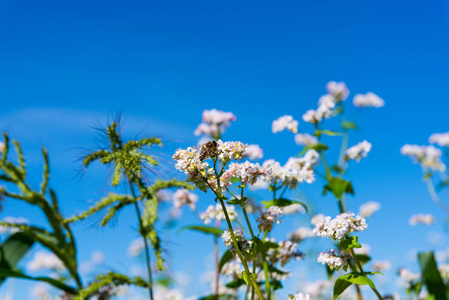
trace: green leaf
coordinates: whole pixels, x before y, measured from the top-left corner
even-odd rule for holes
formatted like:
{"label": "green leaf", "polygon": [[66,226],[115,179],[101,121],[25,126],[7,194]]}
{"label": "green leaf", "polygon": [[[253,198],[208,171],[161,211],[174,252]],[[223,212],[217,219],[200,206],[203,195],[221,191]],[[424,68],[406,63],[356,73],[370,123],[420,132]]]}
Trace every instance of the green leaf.
{"label": "green leaf", "polygon": [[231,179],[231,183],[235,183],[240,182],[240,178],[236,177],[232,177]]}
{"label": "green leaf", "polygon": [[327,191],[330,191],[337,199],[341,199],[342,195],[345,193],[355,194],[351,183],[341,178],[335,177],[332,177],[328,178],[328,184],[324,186],[323,195],[327,193]]}
{"label": "green leaf", "polygon": [[336,281],[334,287],[334,299],[338,299],[338,298],[351,284],[364,285],[369,285],[372,289],[376,289],[374,284],[368,277],[363,275],[363,274],[356,272],[352,272],[339,277]]}
{"label": "green leaf", "polygon": [[327,146],[323,144],[318,142],[318,143],[312,146],[308,146],[303,149],[298,155],[299,156],[301,156],[307,152],[307,151],[312,149],[318,151],[316,152],[321,152],[327,150],[328,148]]}
{"label": "green leaf", "polygon": [[250,285],[250,280],[248,275],[246,271],[243,271],[242,274],[243,279],[248,286]]}
{"label": "green leaf", "polygon": [[218,228],[213,227],[209,226],[201,225],[194,225],[190,226],[185,226],[178,230],[178,234],[179,233],[186,230],[191,230],[200,232],[208,234],[219,235],[221,235],[224,231]]}
{"label": "green leaf", "polygon": [[241,203],[240,199],[233,199],[226,202],[229,204],[238,205],[242,204]]}
{"label": "green leaf", "polygon": [[338,246],[341,249],[355,248],[359,248],[363,247],[358,243],[358,237],[356,236],[351,236],[340,242]]}
{"label": "green leaf", "polygon": [[358,259],[362,266],[363,266],[370,261],[371,261],[371,257],[363,254],[356,254],[357,259]]}
{"label": "green leaf", "polygon": [[327,265],[325,266],[326,270],[326,273],[328,277],[329,281],[331,279],[333,274],[334,274],[335,270],[336,269],[332,269]]}
{"label": "green leaf", "polygon": [[352,121],[342,121],[341,123],[341,127],[345,130],[354,129],[358,129],[358,126]]}
{"label": "green leaf", "polygon": [[28,252],[34,243],[34,240],[27,234],[23,232],[18,232],[8,237],[8,239],[0,246],[2,250],[2,257],[0,260],[0,264],[3,268],[7,266],[11,268],[15,268],[20,259]]}
{"label": "green leaf", "polygon": [[449,180],[444,180],[440,182],[436,185],[436,187],[435,188],[437,192],[439,192],[446,187],[449,186]]}
{"label": "green leaf", "polygon": [[425,253],[419,253],[418,258],[420,263],[421,271],[421,281],[426,287],[429,294],[434,296],[436,300],[447,300],[447,296],[445,291],[446,289],[441,275],[437,267],[433,252],[427,252]]}
{"label": "green leaf", "polygon": [[246,283],[245,282],[243,279],[238,278],[238,279],[232,281],[226,284],[225,286],[229,288],[237,288]]}
{"label": "green leaf", "polygon": [[298,201],[289,200],[284,198],[282,198],[275,200],[261,201],[261,204],[265,206],[264,207],[268,209],[269,208],[272,206],[276,206],[283,207],[288,206],[294,204],[299,204],[305,208],[306,212],[308,212],[307,206],[303,203]]}
{"label": "green leaf", "polygon": [[218,270],[220,273],[225,263],[232,259],[234,256],[233,257],[232,253],[228,250],[227,249],[221,258],[218,265]]}
{"label": "green leaf", "polygon": [[36,281],[46,282],[54,286],[55,287],[70,293],[72,294],[76,294],[76,289],[72,287],[68,286],[63,283],[52,278],[46,277],[32,277],[24,274],[19,271],[9,269],[1,268],[0,269],[0,273],[2,278],[10,277],[26,279]]}
{"label": "green leaf", "polygon": [[341,135],[341,133],[339,132],[328,130],[318,130],[312,135],[314,136],[318,136],[316,137],[323,135],[334,136]]}
{"label": "green leaf", "polygon": [[[199,300],[214,300],[216,299],[216,295],[214,294],[206,296],[205,296],[198,299]],[[217,296],[220,298],[218,299],[223,298],[224,300],[226,296],[227,298],[227,295],[225,294],[221,294]]]}
{"label": "green leaf", "polygon": [[271,287],[272,287],[274,291],[280,289],[284,288],[283,287],[282,283],[278,280],[275,280],[271,281]]}

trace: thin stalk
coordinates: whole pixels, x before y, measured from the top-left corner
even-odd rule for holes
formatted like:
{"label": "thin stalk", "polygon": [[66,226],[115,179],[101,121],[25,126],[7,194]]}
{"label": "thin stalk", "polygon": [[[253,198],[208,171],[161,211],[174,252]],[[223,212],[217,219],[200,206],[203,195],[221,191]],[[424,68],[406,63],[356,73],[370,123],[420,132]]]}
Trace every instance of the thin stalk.
{"label": "thin stalk", "polygon": [[218,239],[218,235],[214,235],[214,240],[215,258],[216,269],[215,286],[215,300],[218,300],[219,298],[219,258]]}
{"label": "thin stalk", "polygon": [[433,201],[442,208],[445,213],[449,216],[449,211],[448,207],[444,205],[444,204],[440,199],[438,195],[435,190],[434,186],[430,178],[426,178],[425,181],[430,195]]}
{"label": "thin stalk", "polygon": [[[351,247],[350,249],[351,255],[352,255],[359,269],[362,274],[362,275],[366,277],[366,275],[363,269],[361,264],[358,259],[353,249]],[[376,288],[371,288],[380,300],[383,300],[383,298],[377,290]]]}
{"label": "thin stalk", "polygon": [[341,168],[343,168],[344,159],[348,144],[349,136],[348,132],[345,130],[343,134],[339,157],[338,162],[338,166]]}
{"label": "thin stalk", "polygon": [[220,198],[219,200],[221,204],[228,226],[233,243],[235,249],[246,272],[253,287],[259,298],[263,300],[264,299],[252,274],[249,270],[248,266],[244,257],[240,250],[236,239],[234,233],[232,225],[223,200]]}
{"label": "thin stalk", "polygon": [[[148,287],[150,299],[153,300],[153,289],[152,291],[153,285],[152,278],[151,263],[150,259],[148,242],[145,236],[142,231],[143,231],[143,222],[141,216],[140,210],[136,201],[134,203],[136,211],[139,221],[139,225],[140,229],[139,232],[141,235],[143,239],[145,248],[145,252],[147,268],[149,280],[149,287]],[[136,199],[137,199],[133,184],[129,179],[129,183],[131,188],[132,196]]]}
{"label": "thin stalk", "polygon": [[[273,299],[271,297],[271,290],[270,277],[268,267],[268,263],[265,256],[266,253],[263,253],[263,266],[265,278],[266,289],[267,295],[267,299],[269,300]],[[266,238],[268,232],[266,230],[264,233],[264,236],[262,240],[264,242]]]}

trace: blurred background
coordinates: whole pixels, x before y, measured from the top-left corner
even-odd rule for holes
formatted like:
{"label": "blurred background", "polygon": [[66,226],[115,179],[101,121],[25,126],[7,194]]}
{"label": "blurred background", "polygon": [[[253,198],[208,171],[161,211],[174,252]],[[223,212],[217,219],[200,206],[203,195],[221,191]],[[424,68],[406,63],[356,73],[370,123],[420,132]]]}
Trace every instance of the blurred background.
{"label": "blurred background", "polygon": [[[0,129],[21,142],[25,150],[31,183],[37,187],[41,179],[42,160],[39,147],[44,146],[49,150],[52,174],[50,184],[58,193],[64,215],[69,216],[84,210],[111,189],[105,183],[109,170],[98,165],[84,173],[80,159],[87,150],[97,148],[98,134],[94,127],[106,126],[116,112],[122,112],[123,130],[126,137],[158,136],[163,139],[165,147],[151,150],[165,163],[157,175],[184,179],[183,175],[174,170],[171,156],[177,148],[195,145],[199,139],[192,133],[200,122],[202,110],[215,108],[235,113],[237,119],[225,134],[223,139],[261,145],[265,159],[274,158],[283,163],[302,149],[295,144],[292,133],[271,134],[271,122],[282,115],[291,114],[299,121],[306,110],[315,108],[319,97],[326,93],[325,84],[332,80],[345,82],[351,92],[348,101],[357,93],[374,92],[386,101],[385,108],[365,110],[355,118],[361,129],[350,136],[349,146],[366,139],[374,145],[367,158],[351,165],[347,176],[353,183],[356,195],[347,199],[350,210],[357,212],[360,205],[369,201],[381,202],[382,208],[368,222],[368,229],[360,235],[360,242],[369,244],[374,258],[390,261],[393,266],[379,281],[379,289],[386,293],[404,290],[396,285],[398,267],[407,267],[417,272],[416,252],[430,250],[445,251],[448,245],[445,214],[432,202],[422,181],[420,169],[399,153],[400,147],[407,143],[425,144],[432,133],[449,131],[448,113],[449,67],[449,3],[443,0],[419,1],[247,1],[75,1],[7,1],[0,1]],[[200,196],[196,213],[186,209],[175,224],[163,232],[169,270],[186,296],[203,296],[210,290],[209,284],[202,281],[203,273],[213,270],[212,238],[191,232],[176,233],[185,224],[200,224],[197,214],[213,202],[213,196],[196,191]],[[133,210],[124,210],[111,227],[98,229],[96,216],[75,225],[80,261],[92,261],[91,254],[99,249],[105,259],[84,275],[87,282],[95,272],[111,269],[127,273],[138,272],[144,260],[128,255],[129,243],[138,237]],[[290,265],[289,269],[294,273],[278,296],[282,299],[301,288],[301,283],[325,277],[324,267],[316,262],[316,253],[331,245],[316,239],[301,246],[312,254]],[[304,199],[318,212],[333,216],[338,212],[334,198],[321,196],[322,182],[301,186],[291,197]],[[0,220],[7,216],[22,217],[42,226],[44,218],[26,205],[8,198],[0,215]],[[34,283],[21,280],[11,280],[0,287],[0,298],[14,289],[14,299],[33,299],[29,292]],[[274,236],[280,240],[298,226],[308,224],[309,218],[303,215],[278,224]],[[416,213],[432,213],[437,221],[430,226],[409,226],[408,219]],[[336,160],[340,139],[331,137],[326,141],[337,150],[328,152],[329,160]],[[311,133],[314,126],[300,121],[299,131]],[[31,255],[24,259],[23,266],[31,259]],[[257,199],[264,200],[263,192]]]}

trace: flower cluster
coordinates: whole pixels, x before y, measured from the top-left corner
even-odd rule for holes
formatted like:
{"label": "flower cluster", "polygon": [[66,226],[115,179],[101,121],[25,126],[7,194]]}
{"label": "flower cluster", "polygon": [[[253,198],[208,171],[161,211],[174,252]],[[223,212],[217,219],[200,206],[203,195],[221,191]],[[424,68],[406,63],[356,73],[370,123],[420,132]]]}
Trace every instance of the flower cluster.
{"label": "flower cluster", "polygon": [[314,227],[318,226],[318,224],[323,223],[326,221],[326,216],[323,214],[317,214],[315,215],[311,218],[311,222],[310,222]]}
{"label": "flower cluster", "polygon": [[293,242],[298,243],[308,238],[314,237],[315,236],[312,229],[305,227],[301,227],[296,230],[288,234],[289,239]]}
{"label": "flower cluster", "polygon": [[351,147],[346,150],[346,155],[345,159],[348,160],[352,159],[357,161],[358,162],[359,162],[361,158],[366,157],[367,155],[370,151],[372,147],[371,143],[370,143],[365,140]]}
{"label": "flower cluster", "polygon": [[[205,212],[200,213],[200,217],[202,221],[206,224],[210,224],[212,219],[214,219],[217,221],[221,221],[226,219],[221,204],[216,204],[215,206],[213,205],[209,205]],[[229,217],[231,221],[235,221],[237,217],[237,213],[234,206],[227,206],[226,204],[226,209],[228,213]]]}
{"label": "flower cluster", "polygon": [[300,204],[296,203],[281,207],[282,213],[282,214],[287,215],[289,214],[304,213],[306,212],[304,206],[303,206]]}
{"label": "flower cluster", "polygon": [[247,158],[251,160],[255,160],[262,159],[263,157],[263,151],[260,147],[260,146],[255,144],[251,144],[247,146],[245,151],[242,156],[242,160],[243,158]]}
{"label": "flower cluster", "polygon": [[331,81],[326,84],[326,89],[329,95],[330,95],[336,99],[335,101],[342,101],[346,100],[349,94],[349,90],[344,82],[339,82]]}
{"label": "flower cluster", "polygon": [[409,225],[414,226],[420,223],[422,224],[429,225],[433,224],[435,220],[432,214],[417,214],[417,215],[413,215],[408,221]]}
{"label": "flower cluster", "polygon": [[333,114],[333,110],[335,107],[335,98],[329,95],[324,95],[326,96],[322,96],[319,100],[319,105],[317,109],[318,110],[308,110],[302,117],[304,121],[309,123],[316,124],[322,121],[322,119],[329,119]]}
{"label": "flower cluster", "polygon": [[[234,235],[236,239],[239,249],[243,251],[248,253],[250,249],[250,243],[246,238],[243,233],[243,231],[239,228],[234,228]],[[235,254],[236,252],[229,229],[226,229],[222,235],[221,236],[225,244],[225,245],[231,253]]]}
{"label": "flower cluster", "polygon": [[372,265],[373,270],[381,272],[387,270],[391,268],[391,263],[388,261],[374,261]]}
{"label": "flower cluster", "polygon": [[384,100],[375,94],[371,92],[369,92],[364,95],[362,94],[357,94],[354,98],[353,100],[354,106],[359,107],[372,107],[379,108],[384,106],[385,104]]}
{"label": "flower cluster", "polygon": [[437,144],[442,147],[448,147],[449,145],[449,132],[445,132],[447,133],[438,133],[432,134],[429,138],[429,143],[433,144]]}
{"label": "flower cluster", "polygon": [[341,269],[342,269],[346,271],[349,267],[349,262],[351,261],[352,257],[347,253],[343,251],[339,251],[334,249],[331,249],[320,253],[317,259],[318,262],[328,266],[331,270],[336,269],[337,271]]}
{"label": "flower cluster", "polygon": [[198,136],[203,134],[211,137],[215,139],[219,138],[222,133],[224,133],[229,126],[232,121],[236,121],[236,117],[233,113],[229,112],[220,111],[220,110],[213,109],[211,110],[204,110],[202,116],[202,123],[199,124],[197,128],[193,133]]}
{"label": "flower cluster", "polygon": [[283,186],[287,186],[291,189],[295,189],[298,183],[306,182],[311,183],[315,181],[315,176],[313,168],[318,162],[319,155],[316,151],[311,149],[307,151],[303,157],[291,157],[284,166],[281,166],[280,163],[272,159],[268,160],[263,163],[262,167],[266,169],[271,170],[271,178],[264,178],[264,180],[268,180],[273,179],[276,183],[281,182]]}
{"label": "flower cluster", "polygon": [[313,231],[316,236],[327,237],[331,238],[335,240],[341,241],[349,237],[350,233],[353,232],[364,231],[367,227],[365,219],[350,212],[339,214],[335,219],[331,219],[330,217],[326,217],[325,222],[317,224]]}
{"label": "flower cluster", "polygon": [[284,131],[286,129],[296,134],[298,131],[298,121],[293,119],[294,118],[290,115],[284,115],[273,121],[272,126],[272,132],[275,133]]}
{"label": "flower cluster", "polygon": [[268,254],[269,258],[273,264],[274,263],[278,262],[282,265],[280,266],[285,266],[291,259],[295,259],[296,260],[301,259],[304,257],[304,253],[300,252],[297,248],[298,244],[294,243],[289,240],[285,241],[282,241],[278,243],[279,247],[274,249],[270,250]]}
{"label": "flower cluster", "polygon": [[224,264],[221,270],[221,274],[225,275],[230,276],[236,277],[241,276],[243,269],[241,264],[236,261],[237,260],[232,259]]}
{"label": "flower cluster", "polygon": [[422,276],[418,273],[414,273],[409,270],[405,268],[400,268],[398,271],[398,273],[401,279],[409,283],[414,281],[420,278]]}
{"label": "flower cluster", "polygon": [[427,168],[431,170],[444,172],[446,170],[446,166],[441,160],[442,153],[441,150],[433,146],[424,146],[405,144],[401,149],[401,154],[410,157],[414,163],[418,163],[422,165],[422,167]]}
{"label": "flower cluster", "polygon": [[316,145],[318,143],[318,139],[316,137],[306,133],[302,134],[303,133],[297,133],[294,138],[297,145],[302,145],[308,147]]}
{"label": "flower cluster", "polygon": [[228,168],[223,174],[220,179],[221,179],[221,185],[224,190],[232,184],[231,179],[234,178],[239,178],[243,184],[255,184],[260,176],[264,176],[266,178],[270,178],[270,171],[262,167],[257,163],[252,163],[248,161],[242,163],[231,163]]}
{"label": "flower cluster", "polygon": [[193,212],[196,208],[196,203],[198,200],[198,196],[195,194],[186,189],[179,189],[174,193],[173,197],[174,205],[176,208],[180,208],[184,206],[189,206]]}
{"label": "flower cluster", "polygon": [[57,271],[61,271],[65,270],[65,266],[64,265],[59,258],[52,253],[43,251],[40,251],[35,253],[34,257],[27,265],[27,269],[31,271],[35,271],[44,269],[48,269]]}
{"label": "flower cluster", "polygon": [[282,210],[280,207],[276,206],[272,206],[268,209],[261,213],[257,219],[258,224],[258,228],[262,231],[270,232],[275,222],[278,224],[282,223],[278,216],[282,215]]}
{"label": "flower cluster", "polygon": [[378,202],[370,201],[360,206],[359,211],[359,215],[364,218],[368,218],[370,217],[381,208],[381,204]]}
{"label": "flower cluster", "polygon": [[290,294],[288,299],[291,300],[311,300],[311,296],[308,294],[306,294],[299,292],[294,294]]}

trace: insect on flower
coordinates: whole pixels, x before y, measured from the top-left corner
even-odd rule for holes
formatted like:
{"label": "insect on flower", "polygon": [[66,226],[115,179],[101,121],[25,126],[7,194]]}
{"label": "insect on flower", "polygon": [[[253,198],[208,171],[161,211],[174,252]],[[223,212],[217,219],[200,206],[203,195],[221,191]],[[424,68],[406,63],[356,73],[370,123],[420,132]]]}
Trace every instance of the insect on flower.
{"label": "insect on flower", "polygon": [[218,155],[218,143],[215,141],[209,141],[201,146],[198,157],[199,157],[200,161],[204,161],[207,157],[217,157]]}

